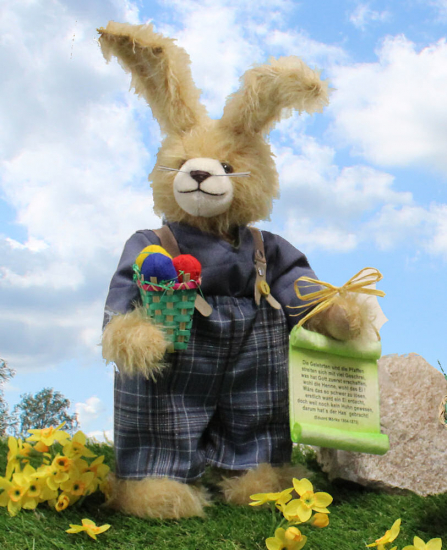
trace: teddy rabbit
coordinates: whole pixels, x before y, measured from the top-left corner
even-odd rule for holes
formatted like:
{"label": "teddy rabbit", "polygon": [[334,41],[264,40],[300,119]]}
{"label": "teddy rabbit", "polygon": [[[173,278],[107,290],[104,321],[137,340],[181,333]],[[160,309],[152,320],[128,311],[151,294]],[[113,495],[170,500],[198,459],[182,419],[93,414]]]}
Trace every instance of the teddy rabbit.
{"label": "teddy rabbit", "polygon": [[[115,426],[116,474],[111,480],[110,505],[126,513],[147,517],[172,518],[202,515],[211,498],[199,481],[208,465],[223,473],[219,486],[227,502],[249,503],[249,495],[257,492],[278,491],[290,485],[291,446],[288,413],[288,334],[301,317],[291,307],[303,305],[294,291],[294,282],[302,276],[316,278],[304,254],[278,235],[253,229],[252,224],[268,217],[279,190],[278,175],[266,137],[276,122],[291,110],[312,113],[321,111],[328,101],[328,84],[296,57],[273,59],[244,73],[240,89],[228,98],[221,120],[209,119],[192,79],[188,54],[170,39],[154,32],[152,25],[133,25],[110,22],[106,29],[100,29],[100,44],[106,60],[114,56],[131,76],[134,90],[146,99],[164,135],[150,179],[155,210],[164,220],[163,231],[139,230],[127,241],[107,297],[102,357],[118,366],[115,381]],[[165,246],[173,254],[191,254],[202,263],[202,311],[195,310],[188,349],[168,354],[165,331],[142,312],[138,290],[132,278],[132,266],[141,250],[150,244]],[[361,313],[355,302],[340,298],[337,303],[308,322],[307,327],[343,341],[357,336],[361,329]]]}

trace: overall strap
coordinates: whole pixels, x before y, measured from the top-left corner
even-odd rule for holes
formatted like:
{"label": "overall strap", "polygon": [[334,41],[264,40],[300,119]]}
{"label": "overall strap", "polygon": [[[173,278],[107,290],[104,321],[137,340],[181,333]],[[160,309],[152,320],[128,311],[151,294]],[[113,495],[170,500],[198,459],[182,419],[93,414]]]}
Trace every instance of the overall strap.
{"label": "overall strap", "polygon": [[[167,225],[163,225],[160,229],[153,230],[153,231],[159,239],[161,245],[173,258],[179,256],[181,253],[174,235],[170,229]],[[195,303],[195,307],[202,315],[206,317],[210,316],[212,312],[212,308],[206,301],[198,291],[196,296]]]}
{"label": "overall strap", "polygon": [[258,306],[261,300],[262,295],[272,307],[276,309],[281,309],[281,305],[276,300],[270,293],[270,288],[266,280],[266,273],[267,267],[263,237],[261,231],[255,227],[250,227],[254,242],[255,248],[254,260],[256,273],[255,288],[255,301]]}
{"label": "overall strap", "polygon": [[172,232],[168,226],[164,225],[159,229],[153,230],[159,239],[161,245],[173,258],[179,256],[181,253],[179,249],[178,244]]}

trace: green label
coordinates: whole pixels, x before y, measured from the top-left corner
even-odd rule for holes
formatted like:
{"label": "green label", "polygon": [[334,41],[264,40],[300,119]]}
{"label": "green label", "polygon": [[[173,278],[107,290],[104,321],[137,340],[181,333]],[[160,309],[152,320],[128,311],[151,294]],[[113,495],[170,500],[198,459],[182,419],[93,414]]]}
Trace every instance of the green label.
{"label": "green label", "polygon": [[[290,422],[293,441],[326,447],[379,454],[384,454],[389,448],[388,438],[380,433],[379,390],[377,368],[377,359],[373,356],[351,351],[348,345],[344,351],[330,349],[332,341],[319,335],[314,349],[310,349],[307,331],[301,332],[291,337],[290,356]],[[304,347],[300,347],[300,335],[305,339]],[[358,355],[353,357],[347,354]]]}

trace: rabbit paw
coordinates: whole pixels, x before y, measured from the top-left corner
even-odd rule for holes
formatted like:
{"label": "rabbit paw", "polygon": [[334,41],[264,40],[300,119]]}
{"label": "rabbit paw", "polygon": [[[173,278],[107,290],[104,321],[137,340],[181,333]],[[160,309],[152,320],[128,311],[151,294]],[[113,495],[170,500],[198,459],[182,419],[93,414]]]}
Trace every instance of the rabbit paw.
{"label": "rabbit paw", "polygon": [[310,319],[306,328],[333,338],[337,340],[344,341],[355,339],[359,337],[362,331],[363,325],[363,318],[360,306],[354,298],[339,297],[337,301],[332,306]]}
{"label": "rabbit paw", "polygon": [[164,332],[151,319],[147,317],[142,308],[137,308],[129,313],[113,316],[103,332],[102,339],[103,357],[107,362],[114,362],[118,367],[121,373],[129,375],[142,374],[147,378],[152,377],[163,368],[163,358],[168,345]]}

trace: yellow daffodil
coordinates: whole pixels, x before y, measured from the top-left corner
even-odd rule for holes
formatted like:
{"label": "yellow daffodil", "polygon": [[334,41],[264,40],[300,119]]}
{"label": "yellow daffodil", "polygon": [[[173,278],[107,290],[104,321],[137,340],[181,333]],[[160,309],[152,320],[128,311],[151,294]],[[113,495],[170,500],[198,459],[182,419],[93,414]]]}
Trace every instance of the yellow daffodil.
{"label": "yellow daffodil", "polygon": [[28,443],[23,443],[21,439],[17,439],[11,436],[8,439],[8,447],[9,451],[7,455],[7,466],[5,476],[7,479],[11,479],[13,473],[20,471],[21,461],[28,462],[28,458],[29,454],[32,449],[31,445]]}
{"label": "yellow daffodil", "polygon": [[66,457],[72,458],[87,457],[92,458],[97,456],[85,446],[87,441],[87,437],[82,431],[78,431],[73,437],[72,440],[66,443],[63,448],[63,452]]}
{"label": "yellow daffodil", "polygon": [[105,458],[104,455],[101,455],[92,462],[88,467],[86,471],[90,471],[94,473],[96,477],[97,477],[101,479],[105,479],[110,470],[109,466],[105,465],[103,462]]}
{"label": "yellow daffodil", "polygon": [[303,523],[299,520],[298,516],[294,516],[287,513],[287,509],[286,508],[287,504],[292,498],[290,493],[286,493],[276,500],[276,508],[283,514],[285,518],[289,523],[298,524]]}
{"label": "yellow daffodil", "polygon": [[52,467],[49,474],[46,478],[46,481],[49,488],[54,491],[57,491],[61,485],[63,483],[69,480],[69,473],[65,472],[62,470],[58,470]]}
{"label": "yellow daffodil", "polygon": [[64,493],[61,493],[58,498],[56,503],[55,504],[55,510],[59,512],[65,510],[70,504],[70,499],[68,495]]}
{"label": "yellow daffodil", "polygon": [[289,501],[291,497],[290,494],[293,490],[292,488],[285,490],[281,492],[273,493],[263,493],[251,495],[250,498],[256,502],[249,503],[250,506],[259,506],[264,504],[268,502],[275,502],[279,501],[284,502],[285,500]]}
{"label": "yellow daffodil", "polygon": [[316,513],[312,518],[310,522],[312,526],[320,528],[322,528],[326,527],[329,523],[329,519],[328,514],[322,513]]}
{"label": "yellow daffodil", "polygon": [[400,530],[401,519],[400,518],[395,521],[390,530],[386,531],[385,535],[378,539],[373,543],[366,546],[371,547],[377,547],[378,550],[385,550],[385,544],[391,543],[396,539],[399,534]]}
{"label": "yellow daffodil", "polygon": [[[0,507],[7,507],[10,514],[14,516],[22,509],[34,509],[42,502],[46,502],[58,511],[62,511],[83,497],[95,492],[98,488],[105,489],[108,483],[107,478],[110,468],[104,464],[104,456],[98,457],[86,447],[87,437],[79,430],[72,439],[68,433],[62,430],[65,422],[58,426],[44,429],[32,429],[26,443],[11,436],[8,441],[7,475],[0,478]],[[89,535],[102,532],[109,527],[102,528],[87,520],[78,530],[86,530]],[[52,455],[48,451],[58,441],[63,447],[63,454]],[[36,469],[29,464],[30,457],[40,460],[41,465]],[[82,458],[93,459],[90,464]]]}
{"label": "yellow daffodil", "polygon": [[9,498],[10,498],[8,493],[12,485],[11,481],[5,478],[1,477],[0,478],[0,506],[5,508],[8,504]]}
{"label": "yellow daffodil", "polygon": [[441,550],[442,546],[442,540],[439,538],[435,538],[430,540],[426,543],[419,537],[415,536],[414,538],[413,545],[406,546],[403,550]]}
{"label": "yellow daffodil", "polygon": [[70,524],[70,529],[66,530],[67,533],[78,533],[84,531],[88,534],[87,535],[96,540],[98,534],[100,534],[104,532],[110,528],[109,523],[99,527],[92,521],[88,519],[82,519],[82,525],[76,525]]}
{"label": "yellow daffodil", "polygon": [[10,515],[14,516],[19,512],[21,508],[28,509],[35,509],[40,501],[39,498],[41,491],[39,484],[32,476],[36,471],[28,463],[22,473],[13,473],[12,482],[8,489],[8,494],[9,500],[7,505]]}
{"label": "yellow daffodil", "polygon": [[274,537],[267,538],[265,542],[268,550],[300,550],[305,544],[308,538],[300,532],[296,527],[290,527],[286,530],[281,528],[276,529]]}
{"label": "yellow daffodil", "polygon": [[33,449],[41,453],[47,453],[49,450],[49,446],[45,445],[42,441],[38,441],[34,446]]}
{"label": "yellow daffodil", "polygon": [[91,472],[94,474],[94,478],[92,482],[91,492],[95,492],[104,482],[110,470],[108,466],[103,463],[105,456],[101,455],[94,460],[90,465],[83,459],[75,459],[75,466],[78,471],[82,473]]}
{"label": "yellow daffodil", "polygon": [[54,444],[55,441],[58,441],[61,445],[65,445],[70,438],[70,435],[66,432],[61,430],[65,423],[64,421],[63,423],[56,427],[57,428],[52,427],[41,429],[30,429],[27,431],[33,435],[27,438],[27,441],[41,442],[44,445],[48,447]]}
{"label": "yellow daffodil", "polygon": [[312,484],[308,479],[304,478],[300,480],[294,478],[293,482],[295,490],[300,497],[300,499],[295,499],[288,503],[284,511],[285,517],[297,517],[302,522],[306,522],[311,518],[312,510],[321,513],[328,514],[327,506],[331,504],[333,499],[332,496],[327,493],[321,492],[314,493]]}
{"label": "yellow daffodil", "polygon": [[45,465],[47,464],[40,466],[36,471],[34,475],[34,477],[39,478],[46,478],[52,475],[56,470],[50,465]]}
{"label": "yellow daffodil", "polygon": [[90,472],[80,473],[76,471],[73,471],[70,476],[69,479],[59,485],[63,491],[77,496],[81,496],[86,495],[91,493],[91,485],[94,478],[94,473]]}
{"label": "yellow daffodil", "polygon": [[22,507],[23,498],[26,492],[26,488],[19,486],[12,482],[10,489],[8,491],[8,495],[9,499],[7,504],[8,510],[11,516],[15,516],[19,512]]}
{"label": "yellow daffodil", "polygon": [[52,465],[57,471],[68,472],[72,466],[73,465],[73,461],[69,458],[58,454],[54,459],[52,463]]}

